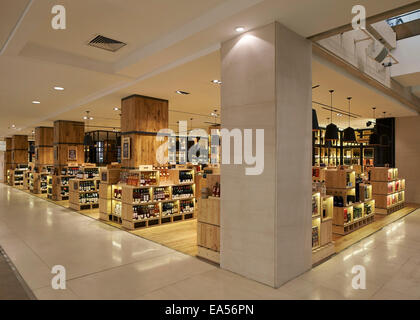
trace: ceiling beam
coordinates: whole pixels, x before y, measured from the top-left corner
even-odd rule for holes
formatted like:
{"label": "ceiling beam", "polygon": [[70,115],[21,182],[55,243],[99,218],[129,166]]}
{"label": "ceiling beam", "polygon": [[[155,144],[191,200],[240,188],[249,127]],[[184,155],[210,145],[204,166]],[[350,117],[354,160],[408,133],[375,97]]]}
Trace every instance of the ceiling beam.
{"label": "ceiling beam", "polygon": [[[366,24],[369,25],[378,22],[406,13],[420,9],[420,0],[412,3],[395,9],[389,10],[379,14],[366,18]],[[327,31],[308,37],[309,40],[316,42],[330,37],[339,34],[349,31],[353,30],[352,23],[347,24]]]}
{"label": "ceiling beam", "polygon": [[313,54],[324,59],[329,62],[338,67],[347,73],[351,75],[383,93],[388,96],[396,100],[405,106],[419,114],[420,112],[420,99],[414,95],[408,90],[400,85],[395,81],[391,79],[391,86],[389,87],[386,86],[357,68],[343,59],[337,56],[328,50],[315,43],[314,42],[312,46],[313,50]]}

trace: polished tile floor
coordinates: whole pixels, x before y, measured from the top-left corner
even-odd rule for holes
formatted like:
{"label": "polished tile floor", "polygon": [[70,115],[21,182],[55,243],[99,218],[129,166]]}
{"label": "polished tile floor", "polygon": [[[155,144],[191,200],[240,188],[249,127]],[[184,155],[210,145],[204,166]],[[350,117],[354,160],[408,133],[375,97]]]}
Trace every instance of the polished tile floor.
{"label": "polished tile floor", "polygon": [[[94,220],[25,193],[0,184],[0,244],[38,299],[420,299],[420,209],[340,253],[321,265],[295,279],[277,290],[218,268],[199,260]],[[62,265],[66,268],[67,290],[53,290],[51,286],[52,275],[51,270],[54,265]],[[366,289],[353,290],[352,283],[353,277],[352,268],[357,265],[363,266],[366,270]]]}

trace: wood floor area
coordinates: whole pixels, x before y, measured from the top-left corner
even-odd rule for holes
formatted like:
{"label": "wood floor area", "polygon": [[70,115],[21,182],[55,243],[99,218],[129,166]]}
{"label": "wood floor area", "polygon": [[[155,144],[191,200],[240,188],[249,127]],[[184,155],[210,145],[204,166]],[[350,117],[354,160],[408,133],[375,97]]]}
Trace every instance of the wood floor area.
{"label": "wood floor area", "polygon": [[130,232],[143,238],[150,240],[186,254],[193,256],[197,255],[197,219],[190,219],[192,220],[183,221],[152,228],[140,229]]}
{"label": "wood floor area", "polygon": [[404,208],[389,215],[375,215],[375,220],[374,222],[347,235],[343,236],[333,234],[333,240],[335,243],[335,247],[336,253],[338,253],[363,239],[380,230],[387,225],[396,221],[411,213],[420,208],[420,205],[416,204],[407,204]]}

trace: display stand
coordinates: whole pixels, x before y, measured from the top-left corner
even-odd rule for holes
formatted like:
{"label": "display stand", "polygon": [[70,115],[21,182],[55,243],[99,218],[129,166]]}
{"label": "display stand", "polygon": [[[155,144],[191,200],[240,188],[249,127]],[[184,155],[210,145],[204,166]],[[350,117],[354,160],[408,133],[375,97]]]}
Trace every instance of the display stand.
{"label": "display stand", "polygon": [[99,208],[99,189],[100,181],[97,177],[92,179],[70,179],[69,185],[70,191],[69,196],[70,208],[78,211]]}
{"label": "display stand", "polygon": [[122,198],[121,200],[122,192],[122,187],[118,183],[120,180],[121,168],[109,167],[111,168],[101,168],[100,173],[101,180],[99,188],[99,203],[100,219],[104,221],[111,221],[122,225]]}
{"label": "display stand", "polygon": [[387,215],[402,209],[405,205],[405,179],[398,179],[398,168],[375,167],[370,169],[370,178],[372,186],[373,197],[375,200],[377,209],[375,214]]}
{"label": "display stand", "polygon": [[374,221],[375,203],[374,199],[365,199],[365,201],[356,202],[356,190],[355,171],[348,169],[330,169],[326,171],[326,178],[327,194],[334,196],[334,205],[333,224],[332,229],[334,233],[341,235],[346,235]]}
{"label": "display stand", "polygon": [[[186,220],[194,218],[195,204],[195,191],[194,174],[191,181],[187,181],[185,177],[191,177],[185,175],[184,170],[176,170],[169,170],[169,175],[174,180],[167,180],[161,184],[160,174],[160,170],[147,170],[143,171],[135,170],[128,172],[124,180],[121,184],[122,216],[122,225],[126,228],[130,230]],[[188,171],[193,173],[192,169]]]}
{"label": "display stand", "polygon": [[318,192],[312,194],[312,264],[314,265],[325,259],[335,253],[334,246],[332,239],[333,204],[333,196],[323,196]]}
{"label": "display stand", "polygon": [[79,172],[80,168],[79,166],[65,166],[58,170],[56,167],[54,174],[51,177],[51,192],[48,192],[49,198],[50,196],[52,200],[57,201],[69,200],[69,183],[71,179],[75,179],[78,172]]}
{"label": "display stand", "polygon": [[[206,193],[202,194],[198,201],[200,208],[197,217],[197,240],[198,250],[197,255],[201,257],[216,263],[220,263],[220,179],[220,175],[207,175],[206,181],[207,183],[207,189]],[[215,192],[212,190],[219,190]]]}

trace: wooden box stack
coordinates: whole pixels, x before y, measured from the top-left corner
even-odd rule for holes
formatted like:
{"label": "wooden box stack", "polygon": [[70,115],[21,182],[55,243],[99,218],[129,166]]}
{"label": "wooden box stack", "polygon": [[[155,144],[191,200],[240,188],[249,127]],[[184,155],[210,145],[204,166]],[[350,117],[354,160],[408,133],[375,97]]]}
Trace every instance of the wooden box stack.
{"label": "wooden box stack", "polygon": [[387,215],[402,209],[405,205],[405,179],[399,179],[398,174],[398,168],[378,167],[373,167],[370,171],[370,181],[372,188],[373,197],[375,200],[377,209],[376,212],[378,214]]}
{"label": "wooden box stack", "polygon": [[[156,155],[159,147],[163,142],[157,141],[154,134],[165,128],[168,128],[168,101],[166,100],[138,95],[133,95],[122,99],[121,104],[122,108],[121,125],[123,134],[122,137],[122,168],[129,170],[137,169],[141,165],[146,165],[148,164],[157,165]],[[124,141],[128,139],[130,141],[126,148],[124,146]]]}
{"label": "wooden box stack", "polygon": [[39,169],[44,168],[42,167],[50,166],[54,164],[54,154],[53,150],[54,138],[54,127],[36,127],[35,130],[35,167]]}
{"label": "wooden box stack", "polygon": [[334,206],[333,223],[333,233],[345,235],[354,231],[374,221],[375,203],[373,199],[365,199],[356,203],[349,201],[349,198],[356,198],[356,192],[355,171],[348,169],[332,169],[326,171],[326,178],[327,194],[337,197],[341,197],[343,200],[342,206]]}
{"label": "wooden box stack", "polygon": [[121,218],[115,214],[115,208],[116,202],[122,202],[118,199],[114,199],[114,189],[120,180],[121,169],[120,166],[109,166],[106,168],[101,168],[100,173],[100,178],[101,180],[99,188],[99,205],[100,219],[106,221],[111,221],[119,223],[122,223]]}
{"label": "wooden box stack", "polygon": [[[220,263],[220,197],[205,196],[205,198],[201,197],[198,199],[200,209],[197,216],[198,221],[197,224],[197,232],[198,256],[217,263]],[[207,175],[207,187],[210,193],[217,182],[220,186],[220,175]]]}

